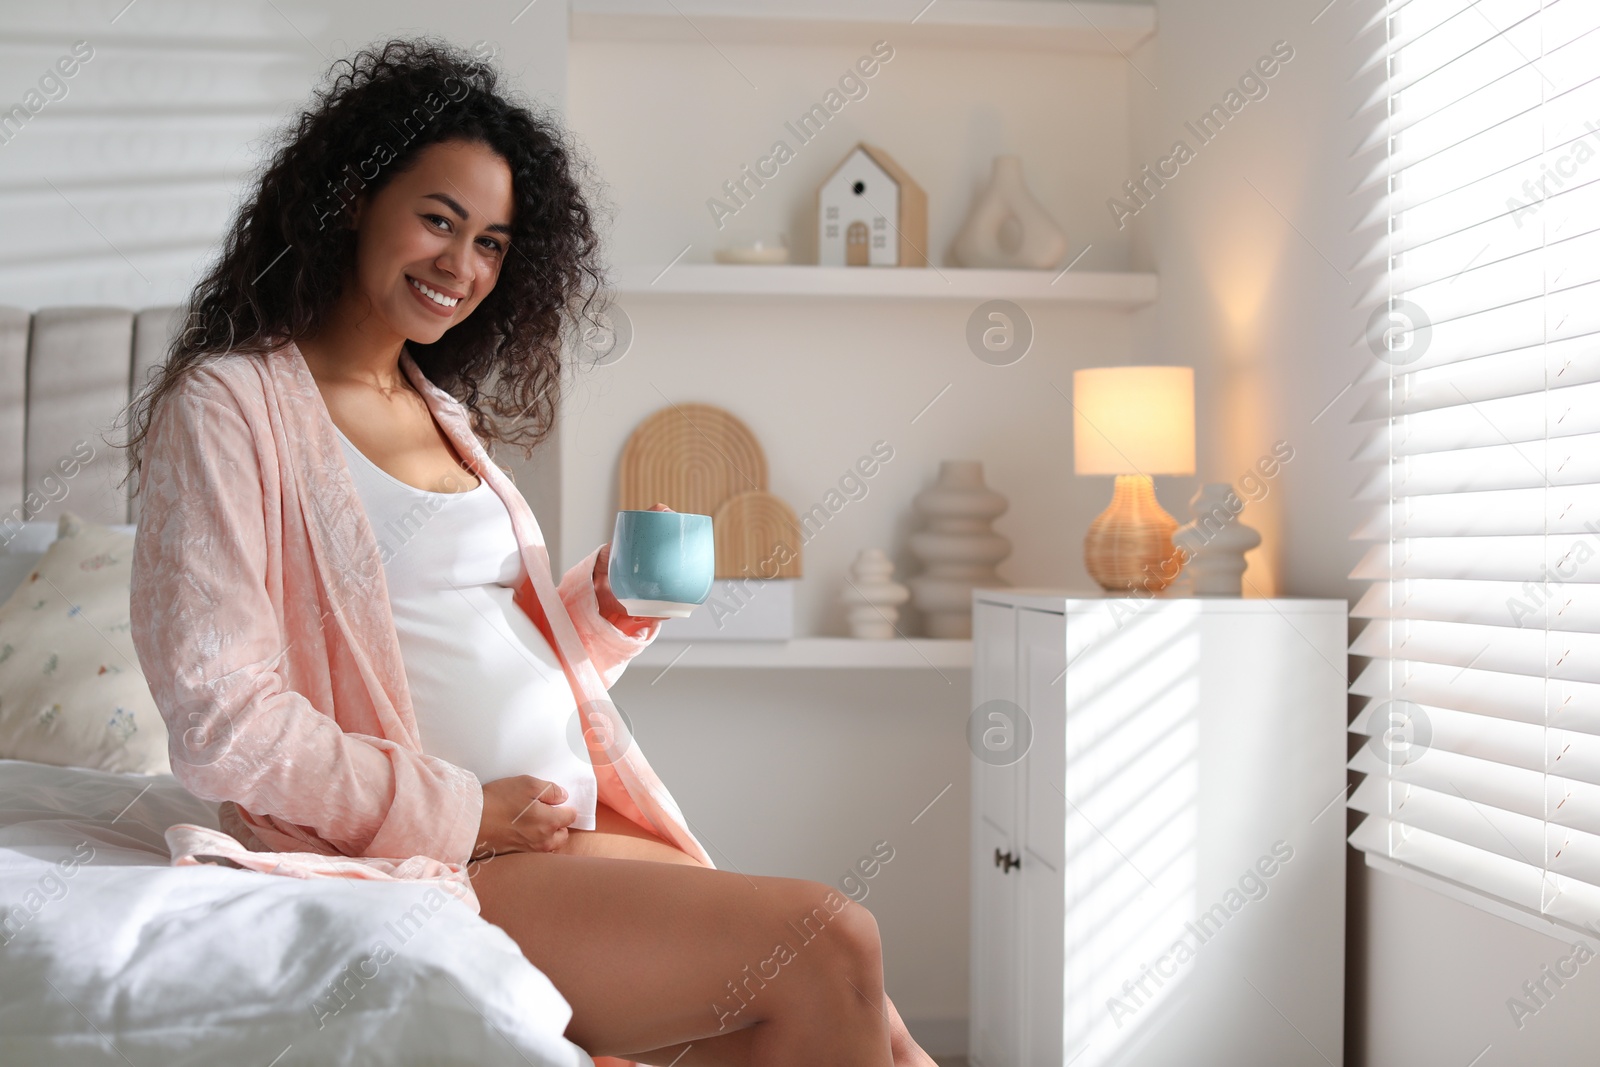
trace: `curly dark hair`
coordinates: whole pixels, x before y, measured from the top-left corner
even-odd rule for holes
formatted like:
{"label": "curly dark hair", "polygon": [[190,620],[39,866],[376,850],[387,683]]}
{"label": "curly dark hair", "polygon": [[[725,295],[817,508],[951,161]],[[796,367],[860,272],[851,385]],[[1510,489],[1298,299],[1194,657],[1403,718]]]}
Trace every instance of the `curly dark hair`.
{"label": "curly dark hair", "polygon": [[557,121],[535,114],[519,94],[501,91],[496,69],[441,39],[394,39],[335,62],[307,108],[278,132],[272,156],[230,227],[217,262],[191,293],[167,357],[131,406],[136,431],[128,439],[128,476],[135,475],[153,411],[191,369],[211,356],[230,351],[262,355],[317,331],[354,270],[357,234],[339,223],[359,193],[374,194],[414,162],[420,150],[439,141],[480,142],[503,157],[512,175],[514,203],[510,248],[493,289],[472,314],[431,344],[407,343],[425,377],[463,402],[478,437],[532,450],[552,431],[561,390],[563,341],[599,318],[607,300],[593,210],[583,191],[588,170]]}

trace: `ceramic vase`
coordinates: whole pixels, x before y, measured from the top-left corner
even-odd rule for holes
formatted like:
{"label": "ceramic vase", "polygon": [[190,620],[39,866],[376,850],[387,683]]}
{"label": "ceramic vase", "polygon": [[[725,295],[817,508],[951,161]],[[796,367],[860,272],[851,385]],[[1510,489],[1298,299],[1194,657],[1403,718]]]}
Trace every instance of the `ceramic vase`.
{"label": "ceramic vase", "polygon": [[860,639],[890,639],[897,635],[895,624],[899,616],[899,605],[905,603],[911,594],[907,587],[892,580],[893,562],[882,550],[875,548],[861,550],[850,569],[850,577],[841,593],[841,598],[847,609],[847,617],[852,637]]}
{"label": "ceramic vase", "polygon": [[1242,575],[1246,568],[1245,553],[1261,544],[1260,532],[1243,524],[1238,517],[1244,506],[1229,483],[1204,483],[1190,502],[1191,521],[1178,529],[1173,536],[1174,545],[1188,557],[1184,569],[1191,576],[1193,596],[1238,597],[1242,596]]}
{"label": "ceramic vase", "polygon": [[991,179],[955,238],[951,253],[959,266],[969,268],[1014,269],[1051,269],[1066,255],[1068,244],[1065,233],[1028,189],[1023,179],[1020,156],[1000,155],[994,158]]}
{"label": "ceramic vase", "polygon": [[926,528],[911,534],[908,548],[924,567],[924,572],[908,580],[913,605],[923,614],[927,636],[938,638],[971,638],[971,590],[980,586],[1004,586],[1010,584],[999,578],[994,567],[1011,553],[1011,541],[993,531],[990,524],[1009,507],[1005,497],[984,484],[981,461],[942,461],[937,482],[914,497],[913,508],[927,522]]}

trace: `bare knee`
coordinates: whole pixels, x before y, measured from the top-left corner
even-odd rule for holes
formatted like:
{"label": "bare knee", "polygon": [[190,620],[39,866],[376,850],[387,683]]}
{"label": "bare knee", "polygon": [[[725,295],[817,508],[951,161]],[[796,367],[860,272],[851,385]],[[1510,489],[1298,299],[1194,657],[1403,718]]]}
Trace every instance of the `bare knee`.
{"label": "bare knee", "polygon": [[876,986],[882,986],[882,947],[879,927],[874,915],[860,903],[850,900],[846,907],[834,918],[840,936],[841,947],[853,969],[864,981]]}
{"label": "bare knee", "polygon": [[873,914],[862,905],[842,895],[833,887],[818,882],[801,882],[799,896],[806,909],[790,923],[797,934],[808,940],[802,952],[811,951],[812,945],[820,958],[819,977],[835,983],[842,976],[865,993],[869,987],[882,987],[882,953],[879,927]]}

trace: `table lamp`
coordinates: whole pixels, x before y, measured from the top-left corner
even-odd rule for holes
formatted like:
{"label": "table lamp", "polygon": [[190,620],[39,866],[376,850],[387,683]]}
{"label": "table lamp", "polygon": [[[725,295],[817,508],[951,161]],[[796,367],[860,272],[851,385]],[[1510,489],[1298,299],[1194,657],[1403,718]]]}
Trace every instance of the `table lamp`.
{"label": "table lamp", "polygon": [[1154,592],[1164,588],[1179,574],[1171,536],[1179,523],[1156,502],[1152,474],[1193,475],[1195,466],[1194,377],[1191,366],[1127,366],[1078,370],[1074,374],[1074,462],[1077,475],[1116,475],[1112,504],[1092,522],[1085,540],[1085,565],[1090,576],[1106,591],[1127,592],[1139,587]]}

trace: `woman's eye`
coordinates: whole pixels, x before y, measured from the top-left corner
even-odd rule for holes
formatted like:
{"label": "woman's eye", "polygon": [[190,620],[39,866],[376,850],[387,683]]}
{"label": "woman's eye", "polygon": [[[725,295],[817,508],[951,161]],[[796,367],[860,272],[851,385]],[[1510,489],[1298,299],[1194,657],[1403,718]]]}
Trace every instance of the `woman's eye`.
{"label": "woman's eye", "polygon": [[[450,225],[449,219],[435,214],[424,214],[423,218],[431,224],[436,223],[442,224],[447,230]],[[503,248],[500,242],[492,238],[480,238],[492,252],[503,252]]]}

